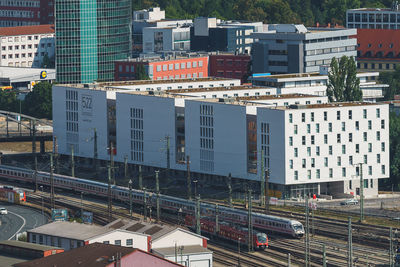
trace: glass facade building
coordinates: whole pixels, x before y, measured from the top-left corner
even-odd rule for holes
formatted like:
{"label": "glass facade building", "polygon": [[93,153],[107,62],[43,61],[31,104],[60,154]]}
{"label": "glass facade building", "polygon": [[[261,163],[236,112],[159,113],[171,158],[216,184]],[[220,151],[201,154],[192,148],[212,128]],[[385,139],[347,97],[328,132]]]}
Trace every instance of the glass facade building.
{"label": "glass facade building", "polygon": [[55,10],[56,18],[55,22],[56,34],[56,60],[57,82],[62,83],[91,83],[97,81],[109,81],[114,79],[114,62],[120,59],[124,59],[130,56],[131,50],[131,0],[55,0]]}

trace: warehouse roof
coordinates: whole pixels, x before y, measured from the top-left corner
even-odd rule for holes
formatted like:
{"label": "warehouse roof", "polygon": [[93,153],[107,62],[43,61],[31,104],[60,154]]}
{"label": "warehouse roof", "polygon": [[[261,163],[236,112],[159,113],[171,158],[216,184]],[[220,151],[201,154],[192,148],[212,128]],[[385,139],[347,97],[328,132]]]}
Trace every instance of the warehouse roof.
{"label": "warehouse roof", "polygon": [[40,251],[58,250],[61,248],[56,247],[43,245],[27,242],[18,241],[14,240],[3,240],[5,241],[0,241],[0,247],[3,246],[15,247],[33,250]]}

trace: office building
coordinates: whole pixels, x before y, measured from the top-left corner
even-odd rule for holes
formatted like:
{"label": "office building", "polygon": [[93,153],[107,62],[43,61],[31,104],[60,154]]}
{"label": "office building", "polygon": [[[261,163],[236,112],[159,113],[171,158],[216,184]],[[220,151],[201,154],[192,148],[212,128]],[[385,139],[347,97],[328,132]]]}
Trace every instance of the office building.
{"label": "office building", "polygon": [[57,34],[56,47],[56,60],[57,82],[62,83],[90,83],[96,81],[106,81],[113,80],[114,76],[114,62],[120,59],[129,58],[131,51],[131,0],[117,0],[112,2],[105,0],[55,0],[56,14],[56,30]]}
{"label": "office building", "polygon": [[190,32],[190,43],[192,51],[220,51],[231,52],[239,54],[250,54],[251,50],[251,44],[253,43],[253,39],[251,35],[254,32],[263,32],[263,26],[262,22],[249,22],[227,21],[221,21],[215,18],[198,17],[200,18],[195,18],[193,26]]}
{"label": "office building", "polygon": [[356,57],[358,52],[356,50],[357,40],[354,36],[358,33],[356,29],[326,28],[307,28],[302,25],[282,24],[276,25],[269,25],[269,32],[253,33],[252,37],[259,40],[253,43],[252,48],[252,59],[253,73],[269,73],[274,74],[299,73],[318,72],[320,66],[330,64],[333,57],[339,58],[343,56]]}
{"label": "office building", "polygon": [[213,53],[209,55],[209,68],[210,72],[209,75],[215,77],[235,78],[240,79],[242,83],[247,81],[247,77],[251,69],[251,60],[250,56],[246,54],[236,55],[232,53],[231,54],[225,53],[227,54],[219,53]]}
{"label": "office building", "polygon": [[147,27],[143,28],[143,52],[148,53],[168,51],[190,51],[190,25],[176,25],[172,27],[170,26],[165,26]]}
{"label": "office building", "polygon": [[8,27],[23,26],[45,24],[54,24],[54,0],[24,0],[16,1],[0,0],[0,27]]}
{"label": "office building", "polygon": [[115,81],[130,80],[134,80],[137,70],[137,66],[142,65],[144,68],[146,73],[151,80],[159,80],[195,78],[204,78],[208,77],[208,55],[193,54],[175,55],[167,55],[162,57],[144,58],[132,58],[124,60],[116,61],[115,66]]}
{"label": "office building", "polygon": [[393,1],[392,8],[365,8],[353,9],[347,10],[346,15],[346,28],[369,29],[400,29],[400,13],[398,1]]}
{"label": "office building", "polygon": [[35,68],[44,67],[51,67],[49,66],[43,66],[43,60],[47,57],[48,62],[52,60],[54,63],[55,49],[55,34],[54,25],[36,25],[34,26],[4,27],[0,27],[0,66],[17,67],[31,67]]}

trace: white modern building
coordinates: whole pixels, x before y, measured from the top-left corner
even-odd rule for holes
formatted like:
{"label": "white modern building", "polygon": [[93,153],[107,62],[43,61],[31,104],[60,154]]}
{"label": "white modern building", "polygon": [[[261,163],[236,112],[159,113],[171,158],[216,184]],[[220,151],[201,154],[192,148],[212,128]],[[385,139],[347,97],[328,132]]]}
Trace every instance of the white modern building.
{"label": "white modern building", "polygon": [[346,15],[346,28],[373,29],[400,29],[400,13],[398,1],[393,1],[392,8],[365,8],[353,9],[347,10]]}
{"label": "white modern building", "polygon": [[[178,171],[186,171],[186,160],[189,155],[191,172],[208,179],[229,176],[243,180],[261,181],[261,159],[265,160],[264,165],[269,171],[271,189],[293,197],[306,192],[333,195],[344,193],[357,194],[357,180],[360,173],[355,164],[362,163],[365,183],[366,196],[377,195],[377,180],[389,177],[389,158],[388,105],[375,103],[343,103],[327,104],[327,96],[321,95],[291,94],[267,95],[268,91],[261,95],[253,93],[264,88],[249,87],[244,96],[231,96],[229,91],[238,92],[234,86],[225,90],[222,98],[213,96],[220,93],[222,89],[213,87],[203,88],[189,88],[190,81],[182,80],[179,89],[153,90],[149,87],[154,85],[154,81],[137,81],[133,83],[100,83],[94,87],[82,85],[69,85],[55,86],[53,90],[53,102],[58,108],[53,111],[54,136],[59,140],[58,146],[60,154],[70,154],[72,144],[75,154],[81,157],[93,157],[93,129],[98,131],[97,146],[100,159],[108,160],[107,148],[112,142],[116,149],[115,161],[123,162],[126,157],[129,164],[146,166],[157,169],[168,168]],[[213,81],[216,86],[225,80]],[[170,154],[165,153],[169,143]],[[136,89],[140,82],[142,87]]]}
{"label": "white modern building", "polygon": [[143,29],[143,52],[146,53],[158,52],[167,51],[190,51],[190,27],[185,25],[181,26],[169,27],[147,27]]}
{"label": "white modern building", "polygon": [[133,20],[136,21],[144,20],[147,21],[152,21],[161,20],[165,19],[165,11],[160,9],[159,7],[152,7],[154,8],[139,10],[137,10],[133,12]]}
{"label": "white modern building", "polygon": [[35,67],[37,68],[42,67],[43,60],[46,55],[49,59],[55,56],[55,36],[54,25],[36,25],[32,26],[24,26],[0,28],[0,66],[19,67]]}
{"label": "white modern building", "polygon": [[[319,72],[307,73],[286,74],[274,75],[258,75],[249,78],[254,86],[262,86],[275,87],[277,91],[277,94],[289,94],[296,93],[317,95],[322,96],[326,96],[326,92],[328,81],[328,67],[321,66]],[[361,72],[356,74],[360,81],[360,88],[363,93],[363,97],[364,101],[374,101],[384,98],[384,92],[389,86],[385,84],[380,84],[376,82],[379,76],[379,72]]]}
{"label": "white modern building", "polygon": [[333,57],[339,58],[343,56],[356,57],[357,53],[356,48],[358,40],[354,37],[357,33],[357,29],[326,28],[307,28],[303,25],[281,24],[276,25],[269,25],[269,32],[252,33],[252,38],[259,40],[253,43],[252,48],[253,73],[269,73],[273,74],[288,73],[301,73],[318,72],[320,66],[330,64]]}

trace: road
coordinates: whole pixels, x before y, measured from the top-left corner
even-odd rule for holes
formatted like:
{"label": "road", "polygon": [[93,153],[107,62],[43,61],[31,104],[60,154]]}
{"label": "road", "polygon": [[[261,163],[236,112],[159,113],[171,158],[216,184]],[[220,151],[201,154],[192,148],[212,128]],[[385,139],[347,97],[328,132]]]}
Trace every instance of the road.
{"label": "road", "polygon": [[8,211],[8,215],[0,215],[1,224],[0,227],[0,240],[15,239],[16,234],[24,232],[27,230],[35,228],[47,222],[47,217],[43,217],[40,211],[39,212],[35,210],[29,208],[11,204],[5,203],[0,203],[0,207],[5,207]]}

